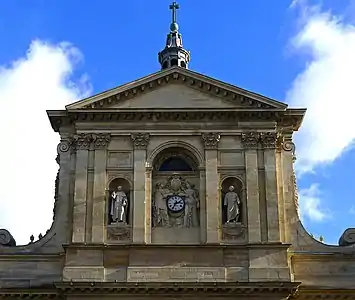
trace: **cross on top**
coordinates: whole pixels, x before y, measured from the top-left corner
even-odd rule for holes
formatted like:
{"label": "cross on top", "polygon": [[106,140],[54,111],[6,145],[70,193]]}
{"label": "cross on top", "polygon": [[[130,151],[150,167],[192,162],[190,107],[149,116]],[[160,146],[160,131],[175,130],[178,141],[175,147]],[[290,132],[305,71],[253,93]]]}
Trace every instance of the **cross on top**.
{"label": "cross on top", "polygon": [[177,16],[177,9],[181,8],[180,7],[179,4],[175,1],[174,0],[171,6],[170,4],[170,8],[172,11],[172,23],[176,23],[177,19],[176,14]]}

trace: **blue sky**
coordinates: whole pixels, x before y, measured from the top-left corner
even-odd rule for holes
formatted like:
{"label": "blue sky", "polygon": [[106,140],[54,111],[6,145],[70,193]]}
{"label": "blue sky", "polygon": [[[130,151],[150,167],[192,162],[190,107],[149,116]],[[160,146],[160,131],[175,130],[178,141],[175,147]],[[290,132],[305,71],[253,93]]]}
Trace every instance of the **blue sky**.
{"label": "blue sky", "polygon": [[[278,0],[268,1],[261,0],[249,1],[225,0],[221,2],[196,0],[179,0],[178,20],[185,48],[191,51],[190,69],[287,103],[309,109],[304,127],[296,137],[298,148],[297,168],[299,179],[301,215],[307,229],[316,236],[323,235],[327,243],[336,243],[345,228],[355,226],[355,197],[353,193],[355,160],[352,144],[355,137],[355,126],[352,121],[351,109],[355,107],[352,99],[355,92],[350,78],[354,78],[355,62],[355,30],[352,26],[355,19],[355,3],[349,0],[297,1]],[[59,109],[79,98],[103,91],[159,70],[157,54],[163,47],[168,32],[171,14],[168,8],[171,0],[149,1],[138,0],[126,1],[47,1],[43,0],[25,1],[14,0],[0,2],[0,100],[3,110],[0,133],[9,143],[1,150],[0,197],[0,227],[9,228],[19,243],[27,243],[31,234],[43,233],[50,227],[53,201],[53,187],[56,170],[55,162],[57,137],[51,130],[45,114],[45,109]],[[15,195],[21,186],[24,194]],[[25,219],[27,224],[25,230],[22,225]],[[16,109],[16,115],[9,114]]]}

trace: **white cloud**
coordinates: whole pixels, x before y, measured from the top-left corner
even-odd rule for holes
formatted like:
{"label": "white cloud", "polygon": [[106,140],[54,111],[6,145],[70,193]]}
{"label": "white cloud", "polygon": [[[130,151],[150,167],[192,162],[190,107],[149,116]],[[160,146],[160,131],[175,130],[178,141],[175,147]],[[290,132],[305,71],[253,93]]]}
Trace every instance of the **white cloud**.
{"label": "white cloud", "polygon": [[355,215],[355,206],[352,206],[349,211],[350,214]]}
{"label": "white cloud", "polygon": [[354,97],[355,93],[355,86],[354,82],[355,74],[355,27],[347,23],[339,16],[335,16],[329,11],[322,11],[319,7],[306,5],[306,1],[293,1],[293,5],[301,9],[300,29],[292,41],[293,49],[306,60],[305,68],[295,80],[287,95],[287,102],[293,107],[304,107],[308,109],[301,131],[295,135],[295,139],[297,147],[297,172],[313,171],[316,166],[333,162],[337,158],[346,150],[350,148],[355,138],[355,126],[353,114],[355,107]]}
{"label": "white cloud", "polygon": [[52,217],[55,176],[58,168],[55,161],[56,153],[56,146],[59,140],[59,135],[53,132],[46,114],[46,109],[63,109],[65,105],[87,95],[90,91],[90,86],[85,76],[74,82],[72,79],[75,66],[83,59],[79,50],[68,43],[53,45],[39,41],[34,41],[30,46],[27,54],[8,65],[0,67],[0,99],[1,107],[0,130],[1,141],[0,156],[0,228],[7,228],[14,236],[18,244],[27,244],[32,233],[36,236],[40,233],[44,234],[51,224]]}
{"label": "white cloud", "polygon": [[312,221],[320,222],[328,218],[330,218],[330,214],[325,209],[321,207],[321,193],[317,184],[313,184],[307,189],[301,189],[299,192],[300,214],[301,219],[303,220],[306,218]]}

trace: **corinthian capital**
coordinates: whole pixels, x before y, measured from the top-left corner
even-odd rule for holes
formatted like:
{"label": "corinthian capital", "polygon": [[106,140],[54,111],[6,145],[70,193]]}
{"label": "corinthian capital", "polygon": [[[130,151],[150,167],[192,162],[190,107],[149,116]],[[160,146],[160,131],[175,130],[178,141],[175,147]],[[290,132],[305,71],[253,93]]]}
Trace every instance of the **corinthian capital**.
{"label": "corinthian capital", "polygon": [[133,143],[134,149],[146,149],[148,145],[149,141],[149,134],[147,133],[134,133],[136,134],[131,134],[131,138]]}
{"label": "corinthian capital", "polygon": [[93,145],[94,149],[106,149],[108,145],[110,142],[111,138],[110,134],[103,133],[99,133],[97,134],[93,134],[92,137]]}
{"label": "corinthian capital", "polygon": [[74,137],[74,145],[77,150],[89,150],[91,142],[92,142],[92,135],[90,134],[82,133],[75,136]]}
{"label": "corinthian capital", "polygon": [[260,141],[264,149],[275,149],[277,145],[278,134],[275,132],[262,132],[264,133],[260,133]]}
{"label": "corinthian capital", "polygon": [[257,148],[260,137],[260,134],[257,132],[245,132],[247,133],[242,133],[241,137],[241,141],[244,148],[249,149],[255,149]]}
{"label": "corinthian capital", "polygon": [[203,133],[202,136],[202,140],[204,144],[205,149],[216,149],[218,148],[218,144],[219,142],[221,137],[219,133],[216,133],[212,132],[210,133]]}

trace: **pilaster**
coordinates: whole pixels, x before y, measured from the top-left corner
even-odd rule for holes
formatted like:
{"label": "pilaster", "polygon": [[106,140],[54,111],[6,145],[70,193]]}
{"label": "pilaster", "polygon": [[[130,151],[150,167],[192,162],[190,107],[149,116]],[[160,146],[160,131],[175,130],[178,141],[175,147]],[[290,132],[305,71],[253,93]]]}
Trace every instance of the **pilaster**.
{"label": "pilaster", "polygon": [[206,184],[206,229],[207,243],[214,244],[220,242],[220,216],[219,209],[220,205],[219,192],[218,160],[218,144],[220,140],[220,133],[203,133],[202,136],[202,140],[204,144],[205,149],[205,153],[206,177],[205,176]]}
{"label": "pilaster", "polygon": [[206,243],[207,241],[207,232],[206,227],[207,229],[206,222],[206,173],[205,169],[201,170],[200,171],[200,182],[199,180],[200,186],[199,192],[200,200],[200,239],[201,243]]}
{"label": "pilaster", "polygon": [[292,128],[284,128],[280,142],[282,173],[283,196],[284,204],[285,232],[285,243],[291,243],[297,246],[297,241],[292,240],[294,236],[296,237],[297,235],[293,233],[292,227],[294,222],[298,221],[297,211],[298,205],[297,198],[297,194],[295,194],[297,188],[296,183],[296,179],[294,171],[293,164],[296,158],[295,155],[295,145],[292,140]]}
{"label": "pilaster", "polygon": [[74,146],[76,150],[76,160],[75,183],[74,195],[73,212],[73,224],[72,243],[84,243],[85,241],[86,212],[87,183],[88,169],[88,153],[91,141],[91,135],[87,134],[80,134],[74,137]]}
{"label": "pilaster", "polygon": [[132,140],[134,149],[134,186],[133,199],[134,203],[133,208],[133,243],[143,244],[145,242],[146,206],[147,205],[146,200],[145,185],[146,187],[146,171],[145,167],[146,163],[146,151],[149,140],[149,134],[145,133],[136,133],[131,135]]}
{"label": "pilaster", "polygon": [[259,139],[259,133],[255,132],[249,132],[247,133],[243,133],[241,137],[242,144],[245,151],[246,182],[246,195],[247,201],[248,223],[248,237],[249,243],[261,243],[260,216],[259,192],[258,173],[258,165],[257,150]]}
{"label": "pilaster", "polygon": [[71,157],[71,148],[73,140],[68,136],[62,136],[60,142],[57,147],[57,161],[59,165],[59,171],[57,180],[58,184],[56,192],[56,197],[53,211],[54,215],[53,217],[55,224],[59,224],[59,226],[56,226],[56,233],[60,244],[68,243],[71,239],[70,235],[71,231],[70,217],[71,213],[69,210],[71,209],[70,193],[71,179],[72,162]]}
{"label": "pilaster", "polygon": [[92,243],[104,243],[105,238],[106,206],[106,182],[107,178],[106,174],[107,152],[107,147],[110,141],[110,134],[101,133],[99,134],[93,134],[93,148],[95,152],[94,165],[94,177],[92,217],[92,226],[91,230],[92,234]]}
{"label": "pilaster", "polygon": [[152,206],[152,170],[151,168],[147,168],[145,174],[145,241],[146,245],[151,243],[151,239],[152,219],[151,220],[152,212],[151,210]]}
{"label": "pilaster", "polygon": [[277,133],[275,132],[260,133],[260,138],[261,144],[264,150],[264,157],[265,179],[265,189],[266,201],[268,236],[268,242],[280,242],[280,230],[279,221],[278,202],[278,198],[276,168],[276,149]]}

